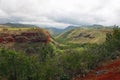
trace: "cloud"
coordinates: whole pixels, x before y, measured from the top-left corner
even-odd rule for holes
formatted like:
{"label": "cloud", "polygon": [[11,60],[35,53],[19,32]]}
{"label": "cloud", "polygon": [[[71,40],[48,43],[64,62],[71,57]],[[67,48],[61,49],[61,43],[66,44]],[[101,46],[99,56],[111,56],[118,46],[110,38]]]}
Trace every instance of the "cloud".
{"label": "cloud", "polygon": [[13,22],[26,23],[31,24],[35,24],[45,27],[43,26],[48,26],[59,27],[63,28],[70,25],[76,25],[93,24],[111,25],[118,24],[116,25],[120,25],[120,4],[119,6],[120,0],[0,0],[0,23]]}

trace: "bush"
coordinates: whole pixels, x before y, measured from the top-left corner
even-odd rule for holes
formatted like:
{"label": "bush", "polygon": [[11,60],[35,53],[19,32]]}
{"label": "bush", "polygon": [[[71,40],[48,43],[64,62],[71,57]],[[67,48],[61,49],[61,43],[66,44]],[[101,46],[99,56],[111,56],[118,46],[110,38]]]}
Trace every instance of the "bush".
{"label": "bush", "polygon": [[118,26],[114,26],[113,31],[113,33],[108,33],[106,36],[106,48],[110,50],[108,51],[111,51],[120,50],[120,46],[119,48],[120,44],[120,28]]}

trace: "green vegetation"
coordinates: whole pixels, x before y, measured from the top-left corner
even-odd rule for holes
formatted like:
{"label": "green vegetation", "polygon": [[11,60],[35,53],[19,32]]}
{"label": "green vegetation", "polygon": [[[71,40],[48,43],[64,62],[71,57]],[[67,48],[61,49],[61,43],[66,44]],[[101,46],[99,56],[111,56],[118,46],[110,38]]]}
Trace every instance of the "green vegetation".
{"label": "green vegetation", "polygon": [[113,30],[110,28],[78,28],[80,27],[73,29],[69,31],[63,33],[57,36],[56,39],[58,42],[62,43],[66,42],[67,43],[75,43],[79,44],[80,42],[80,44],[87,43],[98,43],[99,44],[105,42],[106,34],[107,33],[111,32]]}
{"label": "green vegetation", "polygon": [[[4,48],[0,50],[0,76],[1,80],[69,80],[73,77],[79,75],[84,76],[92,69],[96,67],[102,63],[104,61],[119,58],[120,56],[120,47],[119,49],[120,43],[120,28],[119,28],[115,26],[110,32],[106,34],[106,41],[100,44],[93,43],[95,44],[89,43],[80,44],[72,43],[64,43],[64,42],[60,45],[56,47],[55,45],[51,43],[47,44],[43,43],[43,44],[36,45],[38,44],[28,44],[24,45],[20,44],[16,44],[16,45],[17,48],[13,51],[12,51],[8,49],[4,49]],[[17,47],[18,46],[23,46],[27,47],[25,49],[23,48],[22,50],[18,52],[17,50],[20,50],[20,47]],[[29,55],[27,54],[31,52],[33,54]],[[69,35],[72,35],[70,31]],[[24,53],[24,50],[25,51],[27,52]],[[100,36],[97,34],[96,34],[96,35]],[[94,31],[93,32],[95,35]],[[23,53],[22,52],[23,49]]]}

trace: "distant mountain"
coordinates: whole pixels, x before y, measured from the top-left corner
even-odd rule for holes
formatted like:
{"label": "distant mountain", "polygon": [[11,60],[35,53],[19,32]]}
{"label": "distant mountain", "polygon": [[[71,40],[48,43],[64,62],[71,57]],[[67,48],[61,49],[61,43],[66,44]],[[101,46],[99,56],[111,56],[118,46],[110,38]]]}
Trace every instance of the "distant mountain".
{"label": "distant mountain", "polygon": [[82,25],[79,27],[90,28],[101,28],[105,27],[105,26],[98,24],[95,24],[91,25]]}
{"label": "distant mountain", "polygon": [[51,35],[57,35],[63,32],[64,29],[60,29],[51,27],[47,28],[44,28],[49,31]]}
{"label": "distant mountain", "polygon": [[102,25],[96,24],[92,24],[94,25],[87,25],[75,26],[69,26],[63,29],[55,28],[51,27],[47,28],[44,29],[48,29],[46,30],[50,31],[51,35],[58,35],[64,32],[66,32],[73,29],[80,28],[90,28],[97,29],[104,28],[104,26]]}
{"label": "distant mountain", "polygon": [[45,28],[46,29],[52,34],[50,35],[58,35],[62,33],[76,28],[76,26],[69,26],[64,29],[54,28],[53,27]]}
{"label": "distant mountain", "polygon": [[65,28],[64,31],[67,31],[77,28],[76,26],[69,26]]}
{"label": "distant mountain", "polygon": [[6,24],[2,24],[0,25],[11,27],[17,27],[15,28],[20,27],[39,27],[35,25],[26,24],[14,23],[4,23]]}
{"label": "distant mountain", "polygon": [[94,24],[89,27],[94,28],[103,28],[105,26],[97,24]]}

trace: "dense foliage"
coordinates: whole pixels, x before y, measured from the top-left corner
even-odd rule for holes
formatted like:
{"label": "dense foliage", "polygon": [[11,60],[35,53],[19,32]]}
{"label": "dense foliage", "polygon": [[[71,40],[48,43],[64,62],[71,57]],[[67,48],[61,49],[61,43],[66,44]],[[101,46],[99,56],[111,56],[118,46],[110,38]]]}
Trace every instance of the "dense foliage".
{"label": "dense foliage", "polygon": [[[66,49],[65,45],[64,47],[59,47],[59,49],[56,48],[52,43],[46,44],[42,44],[42,46],[37,48],[37,57],[36,55],[32,56],[29,56],[25,54],[22,54],[18,52],[5,49],[1,49],[0,52],[0,76],[1,80],[69,80],[73,77],[78,75],[83,76],[84,76],[92,69],[99,65],[100,65],[100,63],[106,60],[115,59],[120,57],[120,34],[120,30],[118,27],[114,27],[112,33],[108,33],[106,36],[106,42],[103,42],[105,43],[99,45],[97,44],[84,44],[80,45],[74,44],[70,44]],[[84,50],[80,51],[81,50],[72,49],[76,47],[79,48],[84,47]],[[28,48],[28,52],[31,50],[36,48],[31,47],[30,50]],[[65,47],[65,51],[64,49]],[[60,50],[61,49],[63,50]]]}

